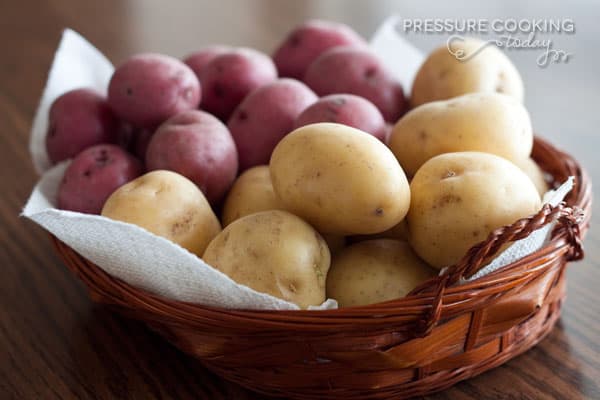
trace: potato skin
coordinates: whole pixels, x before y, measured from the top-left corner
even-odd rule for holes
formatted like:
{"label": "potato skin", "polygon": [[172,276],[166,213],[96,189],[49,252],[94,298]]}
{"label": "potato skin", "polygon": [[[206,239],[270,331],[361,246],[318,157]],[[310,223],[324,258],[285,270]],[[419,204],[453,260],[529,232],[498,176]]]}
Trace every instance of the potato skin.
{"label": "potato skin", "polygon": [[306,70],[313,61],[321,54],[325,51],[333,47],[346,45],[363,46],[367,45],[366,41],[347,25],[330,21],[318,20],[308,20],[291,31],[273,54],[273,59],[277,67],[280,76],[301,79],[304,75]]}
{"label": "potato skin", "polygon": [[320,305],[325,299],[325,281],[330,265],[330,254],[324,239],[308,224],[296,216],[282,210],[270,210],[249,215],[241,218],[228,225],[208,246],[203,257],[205,261],[216,269],[224,273],[237,282],[253,289],[294,303],[303,309],[311,305]]}
{"label": "potato skin", "polygon": [[470,152],[458,152],[439,155],[426,162],[417,172],[411,182],[411,207],[407,216],[410,243],[417,254],[429,264],[437,268],[451,265],[458,261],[471,246],[485,239],[491,231],[537,212],[541,205],[540,196],[530,179],[514,164],[500,157],[488,153]]}
{"label": "potato skin", "polygon": [[304,77],[304,82],[320,96],[341,93],[347,93],[357,95],[365,98],[374,104],[379,110],[386,121],[395,123],[406,110],[408,103],[405,98],[402,86],[385,67],[379,58],[367,48],[348,46],[338,46],[330,49],[323,53],[309,66]]}
{"label": "potato skin", "polygon": [[548,183],[545,178],[543,170],[539,166],[532,158],[529,157],[527,158],[515,161],[514,163],[531,179],[539,193],[542,197],[550,188]]}
{"label": "potato skin", "polygon": [[223,121],[227,121],[234,110],[250,92],[259,87],[273,81],[277,78],[277,72],[274,63],[266,54],[250,48],[237,48],[229,52],[218,55],[209,62],[202,70],[199,79],[202,83],[203,96],[200,107],[214,115]]}
{"label": "potato skin", "polygon": [[404,297],[414,288],[426,280],[436,275],[436,271],[415,255],[408,243],[390,239],[377,239],[360,242],[347,247],[334,257],[327,279],[327,296],[337,300],[340,307],[348,307],[372,304]]}
{"label": "potato skin", "polygon": [[220,202],[235,179],[238,169],[238,155],[235,143],[227,127],[219,120],[210,114],[199,110],[189,110],[173,117],[163,123],[152,136],[147,146],[146,155],[146,165],[149,170],[172,170],[186,177],[196,184],[205,195],[208,201],[213,204]]}
{"label": "potato skin", "polygon": [[231,188],[226,198],[223,209],[222,218],[223,226],[227,226],[233,221],[250,214],[262,211],[273,210],[285,210],[284,205],[275,193],[272,185],[268,164],[251,168],[247,170],[238,177]]}
{"label": "potato skin", "polygon": [[89,88],[82,88],[69,91],[56,98],[49,109],[48,129],[45,140],[46,148],[49,158],[53,164],[76,156],[85,149],[98,144],[118,142],[118,120],[110,108],[106,99],[99,93]]}
{"label": "potato skin", "polygon": [[102,215],[112,219],[135,224],[157,235],[168,239],[200,257],[208,244],[221,230],[220,224],[203,194],[194,183],[183,176],[171,171],[157,170],[148,173],[122,186],[109,197],[102,210]]}
{"label": "potato skin", "polygon": [[524,95],[523,82],[517,70],[505,54],[493,45],[487,45],[479,39],[469,38],[463,41],[454,41],[451,45],[452,52],[464,51],[467,57],[485,45],[485,48],[468,60],[460,61],[450,52],[447,45],[439,47],[430,54],[418,71],[413,84],[410,102],[412,108],[428,102],[447,99],[473,92],[494,92],[506,94],[522,103]]}
{"label": "potato skin", "polygon": [[105,201],[116,189],[143,174],[143,167],[141,162],[116,145],[100,144],[89,148],[83,151],[76,156],[66,170],[59,187],[57,195],[57,205],[59,209],[94,214],[100,214]]}
{"label": "potato skin", "polygon": [[[236,220],[247,215],[263,211],[274,210],[285,210],[285,206],[274,191],[272,184],[268,164],[251,168],[247,170],[242,174],[237,179],[229,192],[224,204],[222,216],[222,223],[224,227]],[[327,234],[321,234],[327,245],[332,255],[344,247],[346,241],[344,236]]]}
{"label": "potato skin", "polygon": [[232,51],[233,49],[231,47],[224,45],[210,45],[188,55],[183,61],[188,67],[190,67],[200,81],[203,72],[205,68],[212,60],[218,56]]}
{"label": "potato skin", "polygon": [[513,161],[529,157],[533,144],[532,124],[528,112],[521,103],[508,96],[495,93],[473,93],[447,100],[428,103],[413,109],[397,122],[388,141],[388,145],[408,175],[413,176],[418,168],[429,159],[439,154],[463,151],[476,151],[492,153]]}
{"label": "potato skin", "polygon": [[296,119],[294,123],[294,128],[298,128],[305,125],[321,122],[334,122],[350,126],[361,130],[371,134],[383,142],[386,142],[387,127],[382,115],[374,104],[362,97],[350,94],[345,94],[334,94],[322,97],[313,104],[307,107]]}
{"label": "potato skin", "polygon": [[132,56],[116,69],[109,83],[108,92],[108,101],[111,107],[118,117],[139,127],[153,128],[167,119],[183,111],[196,108],[201,100],[202,94],[199,81],[192,70],[185,64],[177,59],[165,55],[150,53],[145,53]]}
{"label": "potato skin", "polygon": [[303,110],[317,100],[317,96],[303,83],[294,79],[284,78],[255,89],[240,103],[231,116],[227,124],[238,150],[240,170],[244,170],[256,165],[267,164],[274,148],[283,137],[293,130],[294,122]]}
{"label": "potato skin", "polygon": [[377,233],[390,228],[402,220],[406,214],[410,203],[410,192],[405,174],[390,150],[376,138],[365,132],[343,125],[331,123],[316,123],[299,128],[288,135],[277,145],[271,157],[270,170],[274,190],[288,210],[305,219],[321,232],[341,235]]}

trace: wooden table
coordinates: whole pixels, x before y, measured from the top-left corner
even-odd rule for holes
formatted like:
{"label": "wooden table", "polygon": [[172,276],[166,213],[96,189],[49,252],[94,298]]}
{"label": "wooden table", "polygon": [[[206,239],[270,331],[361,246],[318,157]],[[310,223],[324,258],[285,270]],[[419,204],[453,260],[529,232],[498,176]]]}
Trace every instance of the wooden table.
{"label": "wooden table", "polygon": [[[535,64],[533,54],[526,51],[510,53],[527,82],[528,104],[537,131],[578,156],[596,182],[600,182],[599,139],[597,132],[600,78],[597,72],[600,30],[593,17],[600,9],[590,3],[541,10],[544,3],[503,5],[490,8],[465,8],[463,2],[451,2],[454,8],[417,0],[397,3],[391,1],[357,2],[226,1],[212,2],[107,1],[87,2],[60,0],[20,0],[0,5],[0,175],[3,188],[0,205],[0,399],[176,399],[199,398],[222,399],[252,399],[261,397],[208,373],[199,363],[179,352],[139,323],[125,319],[91,303],[81,283],[66,270],[52,250],[47,233],[29,221],[17,217],[37,178],[32,168],[27,147],[30,125],[62,27],[77,29],[117,63],[133,52],[152,50],[180,56],[203,45],[217,42],[250,46],[269,51],[289,28],[310,15],[345,21],[367,36],[387,14],[395,11],[406,17],[482,17],[566,15],[575,19],[578,33],[556,39],[576,55],[569,64],[540,69]],[[594,220],[586,242],[586,259],[568,268],[568,297],[560,324],[538,347],[502,366],[430,398],[435,399],[565,399],[600,398],[600,269],[600,229]],[[427,50],[443,40],[441,36],[412,35],[410,39]]]}

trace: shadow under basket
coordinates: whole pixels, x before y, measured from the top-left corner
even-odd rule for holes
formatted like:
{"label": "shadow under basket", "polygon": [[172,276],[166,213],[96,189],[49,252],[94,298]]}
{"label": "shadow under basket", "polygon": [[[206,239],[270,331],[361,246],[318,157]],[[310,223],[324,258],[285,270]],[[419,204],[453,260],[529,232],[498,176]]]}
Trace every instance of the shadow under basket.
{"label": "shadow under basket", "polygon": [[[200,359],[207,368],[227,379],[258,392],[300,399],[399,399],[436,392],[501,364],[534,346],[551,330],[560,314],[561,304],[565,296],[565,267],[568,261],[580,259],[583,255],[581,241],[589,224],[591,209],[591,185],[585,172],[575,159],[540,138],[536,138],[532,155],[554,184],[575,175],[575,187],[562,204],[556,207],[545,206],[539,213],[492,232],[487,239],[471,248],[461,261],[419,287],[405,298],[367,306],[323,311],[254,311],[221,309],[171,300],[146,292],[109,275],[57,239],[53,238],[57,251],[66,264],[87,286],[94,301],[111,305],[127,315],[143,321],[183,351]],[[463,284],[458,284],[461,279],[470,277],[505,243],[525,237],[535,230],[556,220],[550,243],[534,253],[483,277]]]}

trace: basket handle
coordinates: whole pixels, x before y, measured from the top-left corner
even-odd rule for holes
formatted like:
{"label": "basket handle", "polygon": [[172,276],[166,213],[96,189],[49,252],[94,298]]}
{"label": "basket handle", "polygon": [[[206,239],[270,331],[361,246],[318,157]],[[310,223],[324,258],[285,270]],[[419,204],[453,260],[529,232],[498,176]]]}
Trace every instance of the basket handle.
{"label": "basket handle", "polygon": [[[533,232],[552,222],[558,221],[551,234],[553,238],[563,234],[569,247],[566,257],[567,261],[582,259],[584,254],[582,242],[580,225],[584,219],[584,211],[578,207],[569,207],[563,202],[554,207],[546,203],[539,212],[529,217],[523,218],[510,225],[498,228],[491,232],[485,240],[472,247],[460,261],[444,270],[437,280],[435,287],[434,301],[428,313],[418,323],[417,330],[417,337],[427,336],[437,324],[441,316],[444,292],[446,288],[451,286],[463,278],[469,278],[475,274],[491,256],[495,255],[504,244],[525,238]],[[420,292],[424,287],[416,289],[413,293]]]}
{"label": "basket handle", "polygon": [[562,233],[566,235],[566,240],[569,245],[569,251],[566,256],[568,261],[582,259],[583,253],[580,224],[583,220],[583,210],[577,207],[569,207],[563,202],[554,207],[546,203],[539,212],[529,217],[523,218],[510,225],[498,228],[491,232],[485,240],[472,247],[462,259],[447,269],[448,279],[445,286],[451,286],[463,278],[469,278],[481,269],[485,261],[497,253],[504,244],[525,238],[535,231],[557,220],[557,224],[551,234],[553,238]]}

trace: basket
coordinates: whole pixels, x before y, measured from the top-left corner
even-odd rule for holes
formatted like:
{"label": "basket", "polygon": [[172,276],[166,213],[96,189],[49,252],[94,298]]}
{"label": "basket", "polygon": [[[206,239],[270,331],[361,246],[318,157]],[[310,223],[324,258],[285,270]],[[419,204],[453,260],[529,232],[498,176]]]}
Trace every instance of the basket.
{"label": "basket", "polygon": [[[53,237],[56,249],[66,264],[87,286],[94,301],[111,305],[127,315],[143,321],[183,351],[200,359],[207,368],[228,379],[257,392],[300,399],[399,399],[436,392],[501,364],[534,346],[552,329],[558,317],[565,294],[565,266],[568,261],[583,258],[581,239],[589,224],[591,205],[591,185],[587,176],[575,159],[540,138],[535,138],[533,157],[554,182],[562,182],[569,176],[576,176],[575,187],[562,204],[556,207],[545,206],[539,213],[492,232],[487,239],[471,248],[461,261],[422,285],[405,298],[367,306],[323,311],[255,311],[219,309],[166,299],[134,287],[108,274]],[[533,254],[480,278],[461,285],[455,285],[461,278],[473,275],[504,243],[524,237],[551,221],[557,221],[550,243]]]}

